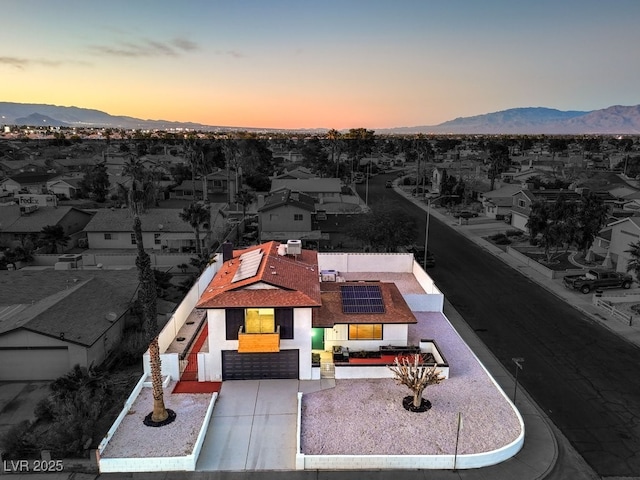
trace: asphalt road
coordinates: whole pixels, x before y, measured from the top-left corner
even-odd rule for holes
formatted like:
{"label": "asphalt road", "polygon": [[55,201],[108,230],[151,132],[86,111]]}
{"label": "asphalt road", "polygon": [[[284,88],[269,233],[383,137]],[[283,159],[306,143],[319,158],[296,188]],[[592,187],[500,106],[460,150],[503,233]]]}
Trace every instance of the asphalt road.
{"label": "asphalt road", "polygon": [[[519,382],[546,413],[599,476],[640,476],[640,348],[614,334],[510,267],[432,216],[430,220],[428,248],[436,255],[436,267],[427,270],[442,292],[506,368],[515,373],[514,357],[524,357],[524,368],[519,374]],[[369,181],[369,203],[374,209],[377,202],[396,206],[413,218],[420,233],[415,243],[424,246],[426,213],[383,184],[394,175],[379,175]],[[363,199],[365,185],[358,185],[358,190]]]}

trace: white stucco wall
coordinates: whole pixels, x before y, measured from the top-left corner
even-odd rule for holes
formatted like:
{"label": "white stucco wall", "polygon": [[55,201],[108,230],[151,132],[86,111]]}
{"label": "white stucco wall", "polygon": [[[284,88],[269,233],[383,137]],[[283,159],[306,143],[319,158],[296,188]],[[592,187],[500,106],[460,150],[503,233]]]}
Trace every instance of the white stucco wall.
{"label": "white stucco wall", "polygon": [[[203,354],[205,378],[208,381],[222,381],[222,350],[238,350],[238,340],[226,340],[225,315],[225,309],[208,309],[209,344],[209,354]],[[311,340],[312,308],[296,308],[294,312],[294,339],[280,339],[280,350],[286,350],[299,349],[299,378],[305,380],[312,379],[311,356]]]}
{"label": "white stucco wall", "polygon": [[318,266],[320,270],[336,270],[340,272],[378,272],[401,273],[412,273],[414,258],[413,254],[407,253],[318,253]]}
{"label": "white stucco wall", "polygon": [[349,350],[357,351],[362,350],[376,350],[383,345],[398,345],[403,346],[407,345],[408,329],[408,324],[383,324],[383,340],[349,340],[348,333],[348,325],[334,325],[334,328],[325,328],[325,351],[332,351],[333,346],[336,345],[349,348]]}

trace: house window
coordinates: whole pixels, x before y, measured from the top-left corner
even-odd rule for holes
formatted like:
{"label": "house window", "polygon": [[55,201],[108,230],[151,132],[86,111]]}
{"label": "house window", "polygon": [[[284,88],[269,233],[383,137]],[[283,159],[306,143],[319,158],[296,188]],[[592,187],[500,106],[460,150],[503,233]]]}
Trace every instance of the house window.
{"label": "house window", "polygon": [[155,233],[154,236],[154,244],[156,245],[160,245],[161,243],[160,236],[162,235],[158,233]]}
{"label": "house window", "polygon": [[275,332],[275,314],[273,308],[250,308],[245,310],[245,333],[271,333]]}
{"label": "house window", "polygon": [[293,318],[293,308],[279,308],[275,310],[275,324],[280,327],[280,339],[294,339]]}
{"label": "house window", "polygon": [[524,200],[520,199],[518,199],[518,206],[522,208],[525,208],[526,205]]}
{"label": "house window", "polygon": [[238,308],[232,309],[225,309],[225,316],[226,340],[238,340],[238,332],[240,327],[244,325],[244,318],[245,314],[244,309]]}
{"label": "house window", "polygon": [[327,220],[326,211],[318,211],[316,216],[317,220],[322,221]]}
{"label": "house window", "polygon": [[137,243],[136,240],[135,235],[133,232],[131,235],[131,244],[134,245]]}
{"label": "house window", "polygon": [[382,324],[349,324],[349,340],[382,340]]}
{"label": "house window", "polygon": [[276,326],[280,326],[280,339],[293,339],[293,309],[289,308],[253,308],[251,309],[233,308],[225,310],[225,318],[226,340],[237,340],[240,327],[243,327],[243,333],[274,333],[276,330]]}
{"label": "house window", "polygon": [[108,233],[105,233],[104,236],[104,240],[112,240],[112,234]]}
{"label": "house window", "polygon": [[303,221],[303,214],[294,214],[294,221]]}

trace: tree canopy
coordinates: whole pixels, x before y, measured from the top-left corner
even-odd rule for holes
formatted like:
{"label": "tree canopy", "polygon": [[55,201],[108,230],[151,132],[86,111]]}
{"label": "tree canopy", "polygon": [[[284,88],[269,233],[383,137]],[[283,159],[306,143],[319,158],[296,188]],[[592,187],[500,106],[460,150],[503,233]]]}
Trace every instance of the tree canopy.
{"label": "tree canopy", "polygon": [[398,246],[412,243],[416,235],[416,230],[415,225],[411,218],[405,213],[396,209],[392,209],[384,205],[376,204],[369,213],[359,215],[352,223],[347,233],[351,237],[360,241],[369,246],[375,251],[390,252],[397,251]]}

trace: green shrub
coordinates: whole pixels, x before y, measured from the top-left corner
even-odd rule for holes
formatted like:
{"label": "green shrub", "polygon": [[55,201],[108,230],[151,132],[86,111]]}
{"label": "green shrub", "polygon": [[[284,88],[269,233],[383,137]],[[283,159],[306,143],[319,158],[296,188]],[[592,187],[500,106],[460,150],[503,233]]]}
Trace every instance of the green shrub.
{"label": "green shrub", "polygon": [[510,229],[505,232],[506,237],[522,236],[523,234],[523,232],[519,230],[515,229]]}
{"label": "green shrub", "polygon": [[25,420],[13,426],[0,438],[0,448],[3,460],[33,458],[37,455],[39,451],[35,443],[35,440],[31,431],[31,422]]}
{"label": "green shrub", "polygon": [[42,398],[37,404],[34,410],[34,414],[37,420],[42,421],[51,421],[54,416],[53,406],[51,400],[48,398]]}

